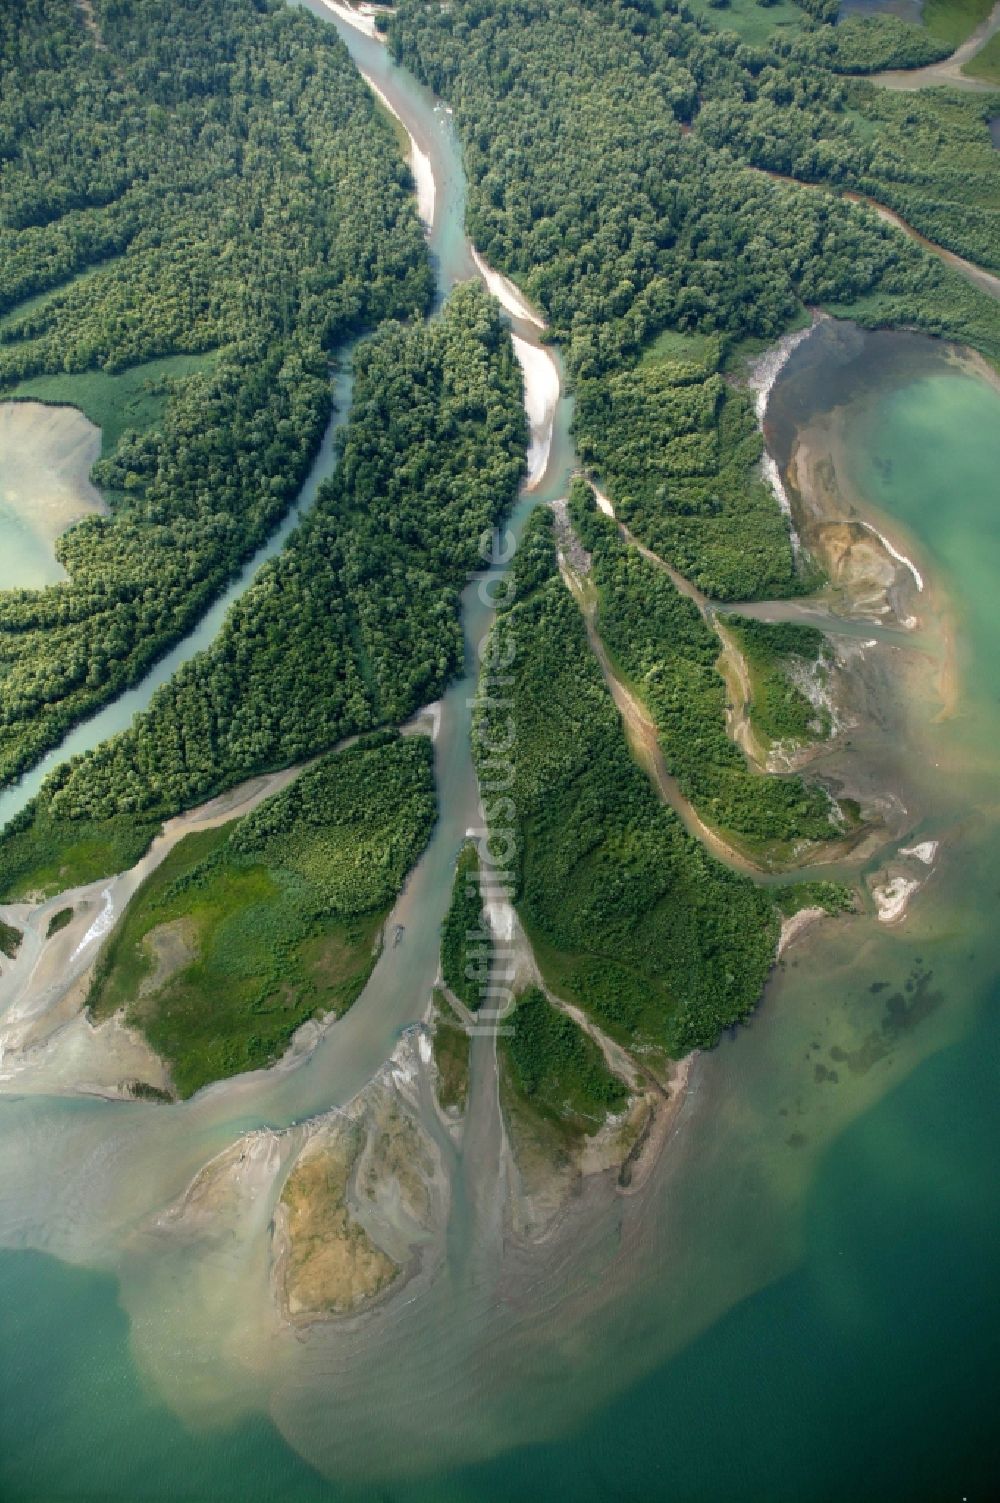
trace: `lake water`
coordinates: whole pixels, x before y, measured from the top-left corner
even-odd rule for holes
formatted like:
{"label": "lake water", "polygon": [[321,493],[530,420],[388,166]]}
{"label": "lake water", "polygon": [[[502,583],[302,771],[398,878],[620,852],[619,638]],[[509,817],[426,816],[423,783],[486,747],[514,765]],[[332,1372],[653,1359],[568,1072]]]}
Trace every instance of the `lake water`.
{"label": "lake water", "polygon": [[[154,1222],[199,1166],[247,1128],[281,1125],[349,1097],[385,1056],[400,1028],[424,1010],[453,856],[476,802],[466,751],[469,678],[447,695],[436,749],[444,816],[406,894],[407,941],[384,956],[363,998],[300,1070],[222,1085],[175,1109],[51,1098],[0,1099],[0,1496],[6,1501],[66,1499],[450,1500],[658,1498],[756,1503],[995,1497],[995,1407],[1000,1032],[994,915],[1000,882],[996,748],[1000,743],[1000,624],[996,612],[1000,395],[928,340],[825,327],[796,350],[773,394],[769,418],[779,459],[802,430],[828,434],[841,481],[861,508],[897,526],[928,576],[920,632],[872,650],[885,675],[877,721],[856,731],[857,752],[875,779],[902,791],[916,840],[940,839],[942,853],[902,927],[888,931],[867,914],[819,927],[780,967],[753,1022],[698,1063],[678,1131],[642,1195],[578,1205],[571,1237],[527,1258],[487,1243],[476,1215],[464,1216],[456,1254],[430,1291],[382,1312],[358,1335],[326,1331],[293,1337],[267,1323],[266,1204],[248,1207],[213,1235],[173,1238]],[[460,164],[448,118],[371,43],[351,35],[352,52],[373,71],[438,167],[439,216],[430,243],[445,284],[464,271]],[[572,460],[566,402],[561,403],[542,498],[560,493]],[[953,637],[959,644],[954,714],[940,719],[942,668]],[[489,617],[470,586],[464,619],[470,654]],[[493,1195],[485,1156],[468,1188]]]}

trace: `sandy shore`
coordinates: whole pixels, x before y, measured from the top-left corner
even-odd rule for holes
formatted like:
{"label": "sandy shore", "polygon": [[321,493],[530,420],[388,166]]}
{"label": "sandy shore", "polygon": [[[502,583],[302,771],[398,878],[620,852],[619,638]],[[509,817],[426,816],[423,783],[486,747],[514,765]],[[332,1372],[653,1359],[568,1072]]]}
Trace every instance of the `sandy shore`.
{"label": "sandy shore", "polygon": [[898,854],[904,857],[911,857],[929,866],[933,864],[939,847],[939,841],[929,840],[910,847],[901,847]]}
{"label": "sandy shore", "polygon": [[512,317],[531,324],[543,331],[547,327],[545,321],[532,307],[512,281],[501,273],[493,269],[482,257],[475,248],[470,245],[472,258],[489,291]]}
{"label": "sandy shore", "polygon": [[885,925],[899,922],[905,915],[911,898],[921,885],[919,881],[897,874],[881,885],[872,888],[872,896],[876,905],[878,920]]}
{"label": "sandy shore", "polygon": [[782,920],[776,960],[783,955],[797,937],[825,916],[826,911],[820,907],[807,907]]}
{"label": "sandy shore", "polygon": [[530,440],[527,457],[527,472],[524,489],[529,492],[536,488],[545,474],[551,448],[555,414],[560,395],[560,377],[554,358],[547,350],[530,343],[516,334],[512,334],[514,352],[522,370],[524,385],[524,404],[530,427]]}
{"label": "sandy shore", "polygon": [[376,40],[381,40],[380,35],[376,27],[374,16],[370,11],[363,12],[349,5],[338,3],[338,0],[323,0],[323,5],[345,23],[369,38]]}
{"label": "sandy shore", "polygon": [[[788,333],[750,364],[746,386],[754,394],[757,422],[763,435],[768,403],[771,391],[793,351],[813,332],[824,315],[814,313],[812,322],[808,327]],[[776,461],[766,446],[760,460],[762,477],[774,493],[780,508],[788,523],[793,550],[797,555],[801,545],[793,521],[791,504]]]}
{"label": "sandy shore", "polygon": [[861,515],[854,497],[844,489],[846,454],[840,410],[836,410],[799,431],[788,466],[788,481],[796,500],[796,520],[808,548],[818,558],[844,603],[837,608],[852,616],[890,625],[894,617],[904,628],[913,629],[920,623],[912,613],[913,589],[918,596],[925,591],[925,579],[912,558],[881,529]]}
{"label": "sandy shore", "polygon": [[[428,232],[433,228],[436,200],[436,183],[429,155],[421,148],[390,100],[370,75],[360,68],[361,76],[383,106],[403,128],[407,135],[410,145],[410,158],[409,163],[415,186],[418,215]],[[339,14],[343,7],[331,5]]]}

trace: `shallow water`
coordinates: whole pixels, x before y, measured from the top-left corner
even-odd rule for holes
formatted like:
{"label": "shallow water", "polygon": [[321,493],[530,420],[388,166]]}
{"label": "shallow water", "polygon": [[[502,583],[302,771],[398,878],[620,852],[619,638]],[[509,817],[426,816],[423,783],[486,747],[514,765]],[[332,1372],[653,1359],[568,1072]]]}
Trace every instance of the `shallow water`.
{"label": "shallow water", "polygon": [[[796,350],[775,390],[769,415],[777,456],[795,431],[837,408],[846,485],[911,537],[931,583],[922,633],[872,649],[881,721],[857,736],[870,777],[904,789],[915,838],[941,838],[942,856],[901,929],[888,932],[867,915],[824,926],[789,954],[751,1025],[699,1063],[678,1130],[649,1189],[611,1204],[585,1196],[573,1212],[572,1233],[530,1257],[503,1250],[485,1234],[502,1189],[491,1177],[489,1133],[465,1176],[471,1200],[435,1285],[380,1310],[359,1336],[335,1330],[292,1337],[269,1321],[265,1274],[269,1196],[237,1206],[217,1235],[170,1236],[151,1220],[211,1155],[258,1124],[279,1126],[348,1098],[383,1061],[400,1029],[425,1007],[453,857],[476,807],[467,748],[469,675],[446,696],[436,750],[444,815],[402,901],[403,944],[385,953],[362,1000],[299,1070],[224,1084],[175,1109],[49,1098],[0,1101],[0,1353],[0,1492],[5,1500],[54,1498],[447,1499],[571,1498],[792,1499],[987,1497],[992,1470],[998,1205],[997,968],[992,916],[1000,883],[995,765],[1000,677],[994,582],[1000,397],[925,339],[826,329]],[[393,99],[441,174],[432,249],[443,277],[471,275],[461,234],[461,167],[447,117],[362,37],[350,45]],[[936,679],[926,672],[949,595],[962,640],[960,715],[939,722]],[[560,493],[572,458],[566,401],[560,403],[543,497]],[[470,657],[489,615],[471,584],[464,617]]]}
{"label": "shallow water", "polygon": [[55,543],[60,534],[81,517],[106,510],[102,498],[89,479],[90,470],[100,453],[100,431],[74,408],[46,406],[36,402],[0,402],[0,539],[0,589],[45,587],[67,577],[55,554]]}
{"label": "shallow water", "polygon": [[838,20],[853,15],[864,17],[886,14],[893,15],[904,21],[917,25],[921,23],[923,7],[922,0],[841,0],[838,16]]}

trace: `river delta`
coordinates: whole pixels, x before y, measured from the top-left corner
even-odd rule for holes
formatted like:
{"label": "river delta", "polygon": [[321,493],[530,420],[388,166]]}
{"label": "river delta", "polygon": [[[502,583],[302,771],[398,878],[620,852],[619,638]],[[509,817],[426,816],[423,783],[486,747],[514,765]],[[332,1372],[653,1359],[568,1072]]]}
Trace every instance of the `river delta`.
{"label": "river delta", "polygon": [[[0,1283],[14,1323],[0,1412],[7,1496],[185,1496],[318,1499],[508,1499],[530,1486],[584,1499],[649,1493],[651,1466],[663,1492],[728,1499],[989,1496],[997,1184],[997,971],[992,943],[998,859],[995,759],[1000,713],[995,505],[1000,459],[1000,391],[995,378],[956,346],[823,318],[783,348],[759,406],[771,470],[802,543],[824,563],[829,582],[818,597],[743,607],[749,614],[821,624],[836,648],[840,688],[837,733],[809,765],[863,806],[875,833],[830,869],[856,885],[859,909],[794,932],[751,1022],[690,1062],[635,1184],[592,1171],[546,1202],[510,1173],[490,1038],[473,1038],[463,1129],[437,1112],[425,1032],[455,854],[482,816],[468,742],[476,656],[493,614],[475,579],[462,596],[467,670],[416,728],[433,731],[439,822],[388,921],[392,933],[357,1004],[331,1027],[308,1025],[278,1068],[219,1083],[172,1107],[110,1098],[125,1075],[163,1084],[138,1040],[91,1029],[73,989],[140,873],[5,914],[27,927],[23,951],[1,980],[7,992],[0,1071]],[[362,73],[405,128],[440,294],[481,273],[510,314],[531,427],[528,474],[511,530],[517,535],[533,507],[564,498],[576,465],[559,359],[517,291],[474,258],[465,236],[465,181],[451,117],[340,5],[307,2],[336,23]],[[335,1167],[359,1119],[368,1124],[368,1204],[406,1277],[354,1319],[295,1319],[308,1283],[287,1284],[285,1177],[323,1152]],[[73,733],[46,766],[122,727],[177,662],[208,639],[259,558],[189,638],[141,684]],[[250,806],[280,784],[279,773],[182,817],[160,840]],[[331,436],[350,406],[349,376],[338,376],[338,409],[299,506],[336,461]],[[41,928],[69,900],[75,917],[43,954]],[[356,1259],[352,1273],[378,1294],[386,1268]],[[31,774],[0,803],[8,819],[38,785]],[[19,1014],[15,986],[37,965],[29,1006]],[[378,1186],[392,1178],[403,1190],[389,1205]],[[743,1398],[720,1413],[718,1395]]]}

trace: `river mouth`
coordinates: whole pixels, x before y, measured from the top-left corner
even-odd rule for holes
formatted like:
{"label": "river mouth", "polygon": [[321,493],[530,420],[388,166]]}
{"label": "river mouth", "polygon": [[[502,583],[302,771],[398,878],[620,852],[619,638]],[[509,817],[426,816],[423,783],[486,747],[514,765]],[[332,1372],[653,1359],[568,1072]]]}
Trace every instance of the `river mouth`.
{"label": "river mouth", "polygon": [[[880,927],[872,913],[820,928],[788,954],[750,1027],[698,1062],[675,1135],[643,1194],[608,1203],[595,1183],[572,1206],[560,1237],[532,1250],[503,1245],[489,1216],[465,1222],[440,1277],[355,1327],[292,1332],[276,1320],[268,1287],[267,1227],[275,1205],[272,1182],[248,1182],[211,1227],[187,1224],[177,1236],[165,1214],[201,1167],[243,1133],[283,1129],[346,1100],[375,1073],[424,1004],[436,964],[437,932],[455,853],[477,808],[468,750],[468,702],[477,645],[490,619],[474,581],[465,594],[467,674],[444,698],[436,747],[438,784],[449,792],[441,824],[395,915],[406,931],[364,998],[297,1070],[234,1080],[173,1109],[44,1098],[3,1102],[0,1192],[10,1242],[52,1251],[61,1262],[15,1254],[17,1310],[35,1315],[20,1343],[65,1342],[81,1311],[107,1330],[108,1282],[89,1268],[111,1271],[130,1326],[99,1350],[116,1383],[78,1383],[72,1421],[55,1405],[36,1467],[68,1462],[114,1396],[144,1422],[88,1462],[97,1496],[128,1496],[128,1481],[171,1441],[152,1495],[182,1494],[194,1474],[211,1480],[212,1496],[345,1497],[382,1479],[409,1497],[523,1495],[523,1446],[537,1442],[536,1463],[566,1495],[593,1498],[606,1477],[647,1496],[651,1464],[686,1496],[765,1498],[767,1478],[747,1473],[746,1425],[760,1422],[761,1384],[794,1372],[807,1393],[817,1367],[836,1368],[836,1341],[848,1347],[872,1403],[887,1369],[854,1331],[870,1324],[886,1284],[860,1256],[881,1217],[886,1244],[912,1246],[912,1198],[959,1223],[969,1257],[987,1240],[972,1211],[978,1188],[961,1175],[965,1138],[931,1142],[911,1130],[950,1086],[938,1067],[947,1050],[997,1042],[979,1017],[993,977],[987,943],[997,877],[995,789],[988,749],[997,732],[995,627],[984,563],[960,619],[969,644],[948,719],[926,670],[935,648],[915,632],[884,644],[870,697],[883,719],[858,755],[876,786],[906,787],[907,839],[942,841],[942,854],[901,928]],[[865,336],[849,361],[805,341],[774,390],[769,416],[775,453],[785,468],[799,435],[840,411],[837,468],[857,497],[912,534],[931,589],[956,598],[973,554],[950,559],[932,509],[905,511],[894,478],[907,442],[905,422],[888,453],[868,423],[874,397],[905,395],[925,379],[966,380],[930,340],[887,355],[904,336]],[[832,1496],[854,1459],[829,1453],[818,1408],[769,1460],[787,1497]],[[572,460],[566,399],[555,410],[545,466],[515,519],[564,490]],[[461,266],[456,197],[438,191],[430,241],[439,266]],[[979,1313],[948,1304],[943,1288],[930,1314],[973,1350]],[[502,1196],[488,1136],[467,1164],[486,1202]],[[730,1411],[705,1406],[704,1370],[726,1373]],[[996,1108],[983,1092],[962,1102],[985,1136],[995,1124]],[[948,1407],[979,1414],[975,1364]],[[769,1338],[746,1319],[769,1294],[779,1300]],[[449,125],[432,107],[421,119],[429,156]],[[877,1442],[863,1431],[856,1464],[881,1475]],[[30,1432],[31,1390],[0,1406]],[[863,431],[874,455],[870,472],[847,463]],[[934,1285],[906,1284],[908,1258],[897,1259],[896,1280],[932,1299]],[[332,1495],[297,1458],[339,1483]],[[925,1161],[932,1150],[944,1159],[929,1179]],[[57,1491],[49,1472],[33,1495]],[[817,1361],[817,1332],[833,1336]],[[392,71],[380,51],[365,62]],[[953,503],[969,506],[968,481]]]}

